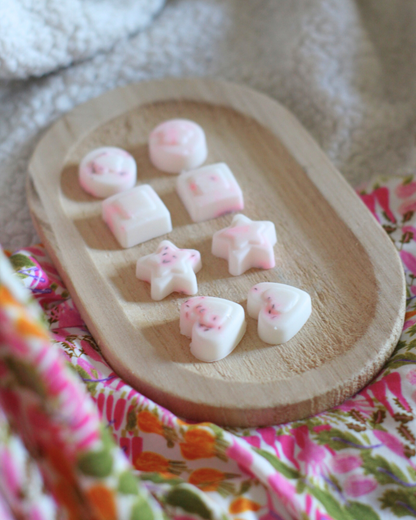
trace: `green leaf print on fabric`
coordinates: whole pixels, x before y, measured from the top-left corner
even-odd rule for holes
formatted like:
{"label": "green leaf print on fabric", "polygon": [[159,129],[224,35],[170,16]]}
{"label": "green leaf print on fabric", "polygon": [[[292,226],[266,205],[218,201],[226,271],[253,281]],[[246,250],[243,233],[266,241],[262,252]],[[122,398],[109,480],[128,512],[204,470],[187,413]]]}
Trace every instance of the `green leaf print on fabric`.
{"label": "green leaf print on fabric", "polygon": [[413,325],[407,329],[406,333],[411,337],[413,337],[416,333],[416,324]]}
{"label": "green leaf print on fabric", "polygon": [[399,368],[403,366],[408,366],[411,364],[415,364],[416,366],[416,354],[414,354],[410,352],[401,352],[389,361],[389,368],[390,370]]}
{"label": "green leaf print on fabric", "polygon": [[126,471],[121,474],[119,478],[118,491],[123,494],[128,495],[138,495],[138,486],[136,478],[128,471]]}
{"label": "green leaf print on fabric", "polygon": [[198,515],[205,520],[212,520],[213,516],[212,513],[204,502],[201,497],[192,491],[187,487],[176,486],[165,496],[165,502],[171,506],[178,507],[189,513]]}
{"label": "green leaf print on fabric", "polygon": [[130,516],[130,520],[154,520],[156,517],[150,506],[147,501],[143,497],[139,497],[134,505],[133,505]]}
{"label": "green leaf print on fabric", "polygon": [[349,502],[347,506],[348,511],[355,520],[380,520],[379,516],[373,509],[373,508],[365,504],[357,502]]}
{"label": "green leaf print on fabric", "polygon": [[87,453],[81,456],[78,461],[78,467],[82,473],[89,476],[98,477],[106,477],[110,475],[112,470],[113,465],[113,461],[111,455],[105,450],[101,450],[99,451]]}
{"label": "green leaf print on fabric", "polygon": [[372,446],[367,446],[363,444],[360,438],[351,433],[347,431],[342,431],[338,429],[334,428],[332,429],[323,431],[318,434],[316,438],[317,442],[321,445],[328,445],[328,447],[338,451],[345,449],[351,448],[351,447],[355,448],[368,449]]}
{"label": "green leaf print on fabric", "polygon": [[75,368],[79,375],[86,385],[87,389],[90,394],[94,396],[96,394],[96,390],[98,383],[96,382],[92,382],[90,381],[91,377],[83,368],[76,364]]}
{"label": "green leaf print on fabric", "polygon": [[37,268],[36,264],[25,255],[20,253],[16,253],[9,258],[10,262],[18,277],[22,279],[27,278],[25,272],[18,272],[33,268]]}
{"label": "green leaf print on fabric", "polygon": [[4,361],[8,369],[14,376],[16,380],[15,382],[21,387],[30,389],[39,395],[42,400],[46,400],[47,395],[47,391],[42,381],[39,377],[34,367],[29,363],[10,357],[5,357]]}
{"label": "green leaf print on fabric", "polygon": [[323,505],[330,516],[335,520],[364,520],[364,518],[357,519],[340,505],[340,503],[331,495],[327,492],[317,488],[310,487],[308,490],[312,496],[314,496]]}
{"label": "green leaf print on fabric", "polygon": [[135,408],[131,408],[133,409],[130,409],[127,415],[126,430],[130,432],[135,430],[137,426],[137,413]]}
{"label": "green leaf print on fabric", "polygon": [[174,478],[166,477],[158,473],[144,473],[138,476],[138,478],[143,481],[149,481],[158,484],[169,484],[176,485],[180,484],[184,482],[183,479],[179,478]]}
{"label": "green leaf print on fabric", "polygon": [[397,490],[387,490],[381,498],[382,509],[390,509],[398,517],[416,517],[416,495],[413,489],[399,489]]}
{"label": "green leaf print on fabric", "polygon": [[109,429],[107,429],[102,423],[100,426],[100,437],[103,444],[105,450],[112,450],[114,445],[114,440],[112,434],[111,434]]}
{"label": "green leaf print on fabric", "polygon": [[372,453],[363,453],[362,455],[364,474],[372,474],[380,484],[384,485],[389,484],[397,484],[405,486],[408,484],[408,478],[395,463],[390,463],[380,455],[372,456]]}
{"label": "green leaf print on fabric", "polygon": [[291,468],[278,459],[276,456],[264,450],[255,448],[255,451],[269,462],[276,470],[287,478],[292,479],[299,479],[302,475],[295,469]]}

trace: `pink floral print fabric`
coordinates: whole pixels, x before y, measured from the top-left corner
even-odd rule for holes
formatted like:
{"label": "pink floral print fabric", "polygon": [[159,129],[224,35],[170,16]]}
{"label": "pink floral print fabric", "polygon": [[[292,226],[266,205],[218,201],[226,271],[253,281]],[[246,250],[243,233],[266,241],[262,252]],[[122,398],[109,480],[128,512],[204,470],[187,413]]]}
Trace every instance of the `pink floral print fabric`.
{"label": "pink floral print fabric", "polygon": [[43,248],[39,246],[20,251],[11,258],[18,275],[32,292],[44,311],[56,348],[60,349],[86,386],[95,403],[103,422],[125,454],[145,488],[156,498],[168,518],[180,520],[200,519],[265,520],[375,520],[416,517],[416,177],[377,179],[359,195],[396,245],[405,268],[408,294],[406,320],[400,341],[391,358],[376,379],[355,396],[336,408],[302,421],[264,428],[224,429],[210,423],[192,424],[182,420],[136,391],[119,378],[105,362],[96,343],[86,328],[71,298]]}
{"label": "pink floral print fabric", "polygon": [[[162,512],[147,491],[138,483],[125,456],[100,421],[95,404],[78,378],[65,361],[65,357],[59,349],[51,347],[51,339],[42,321],[43,315],[38,306],[28,299],[30,293],[18,282],[4,256],[0,250],[0,434],[0,503],[5,517],[38,519],[57,518],[72,520],[109,520],[123,517],[132,520],[161,520]],[[47,277],[38,263],[19,253],[14,259],[19,272],[34,290],[46,291]],[[16,435],[12,435],[9,426]]]}

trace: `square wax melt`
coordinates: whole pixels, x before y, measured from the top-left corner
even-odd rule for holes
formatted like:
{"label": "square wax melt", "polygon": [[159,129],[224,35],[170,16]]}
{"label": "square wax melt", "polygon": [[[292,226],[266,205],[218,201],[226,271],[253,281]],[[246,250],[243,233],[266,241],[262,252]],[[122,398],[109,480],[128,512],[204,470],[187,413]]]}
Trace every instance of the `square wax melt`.
{"label": "square wax melt", "polygon": [[150,185],[139,185],[127,191],[112,196],[104,200],[102,204],[102,217],[107,224],[122,247],[126,248],[130,247],[172,231],[172,227],[170,213],[159,197]]}
{"label": "square wax melt", "polygon": [[242,210],[244,207],[244,203],[242,191],[229,167],[224,163],[218,163],[181,173],[177,179],[177,192],[191,217],[194,222],[200,222],[214,218],[230,212]]}

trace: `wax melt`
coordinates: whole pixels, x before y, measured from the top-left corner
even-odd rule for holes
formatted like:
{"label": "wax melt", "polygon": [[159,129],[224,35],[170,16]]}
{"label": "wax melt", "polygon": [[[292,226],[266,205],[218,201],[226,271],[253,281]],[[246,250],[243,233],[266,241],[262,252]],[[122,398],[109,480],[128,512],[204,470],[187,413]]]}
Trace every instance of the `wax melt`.
{"label": "wax melt", "polygon": [[181,305],[180,316],[180,333],[192,339],[190,346],[191,352],[196,358],[206,362],[213,362],[222,359],[232,352],[241,340],[246,330],[245,314],[242,306],[234,302],[224,299],[213,297],[198,296],[188,299]]}
{"label": "wax melt", "polygon": [[244,203],[242,191],[229,167],[224,163],[208,165],[188,172],[184,172],[177,178],[177,192],[191,217],[194,222],[199,222],[211,219],[233,211],[241,211],[244,207]]}
{"label": "wax melt", "polygon": [[241,214],[234,216],[231,225],[214,233],[212,244],[212,254],[218,257],[228,260],[229,272],[235,276],[240,275],[250,268],[254,267],[266,269],[272,269],[275,265],[275,261],[273,247],[277,241],[274,223],[267,221],[254,221]]}
{"label": "wax melt", "polygon": [[295,287],[279,283],[263,282],[252,287],[248,293],[247,308],[249,316],[258,320],[258,335],[264,342],[276,345],[287,342],[298,333],[310,317],[312,309],[311,304],[311,299],[308,293]]}
{"label": "wax melt", "polygon": [[155,300],[161,300],[173,292],[180,292],[188,295],[192,295],[196,294],[198,290],[195,272],[196,273],[202,268],[201,257],[199,251],[191,249],[180,249],[171,242],[167,240],[163,240],[159,245],[155,252],[138,259],[136,267],[136,277],[151,284],[151,297]]}
{"label": "wax melt", "polygon": [[206,160],[207,154],[207,148],[205,134],[203,130],[199,125],[192,121],[184,119],[173,119],[162,123],[151,132],[149,139],[149,152],[151,161],[156,168],[168,173],[176,173],[200,166]]}
{"label": "wax melt", "polygon": [[102,217],[109,227],[122,247],[126,248],[130,247],[172,231],[172,227],[170,213],[159,197],[150,185],[139,185],[126,192],[120,193],[106,199],[102,204]]}
{"label": "wax melt", "polygon": [[79,168],[79,180],[80,184],[85,191],[97,198],[106,198],[120,192],[128,190],[134,186],[136,182],[137,169],[135,160],[129,153],[122,149],[114,147],[102,147],[93,150],[86,155],[81,162]]}

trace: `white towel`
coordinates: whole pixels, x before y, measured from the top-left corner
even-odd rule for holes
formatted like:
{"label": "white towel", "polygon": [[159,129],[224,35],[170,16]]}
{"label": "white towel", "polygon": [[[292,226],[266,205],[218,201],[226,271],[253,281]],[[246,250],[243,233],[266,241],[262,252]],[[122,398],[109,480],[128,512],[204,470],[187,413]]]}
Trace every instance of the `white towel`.
{"label": "white towel", "polygon": [[[124,36],[109,50],[38,79],[0,83],[0,242],[11,248],[27,245],[36,239],[25,202],[24,183],[28,159],[41,132],[49,123],[74,106],[111,88],[131,82],[158,77],[190,75],[218,77],[250,85],[277,99],[293,111],[351,183],[357,184],[376,174],[396,174],[414,171],[416,163],[416,2],[399,0],[170,0],[148,28],[130,37]],[[121,5],[120,17],[130,17],[147,2],[112,0],[31,0],[37,7],[56,4],[89,5],[103,10],[102,21],[111,19],[114,7]],[[19,77],[48,70],[53,66],[53,52],[43,66],[38,59],[31,61],[27,40],[21,50],[27,56],[13,69],[5,53],[5,35],[0,27],[1,75]],[[55,63],[58,68],[91,53],[72,34],[67,36]],[[35,36],[40,42],[56,32],[46,28]],[[124,34],[134,32],[129,20],[125,20]],[[96,36],[96,46],[104,49],[105,38]],[[0,4],[20,1],[22,5],[24,0],[0,0]],[[108,30],[115,42],[117,32]],[[124,27],[121,18],[116,27]],[[73,40],[78,42],[74,51]],[[39,51],[32,56],[39,58]]]}
{"label": "white towel", "polygon": [[163,5],[166,0],[1,0],[0,5],[0,79],[19,78],[25,79],[30,76],[38,76],[80,60],[88,58],[100,51],[109,51],[115,42],[145,27],[156,13]]}

